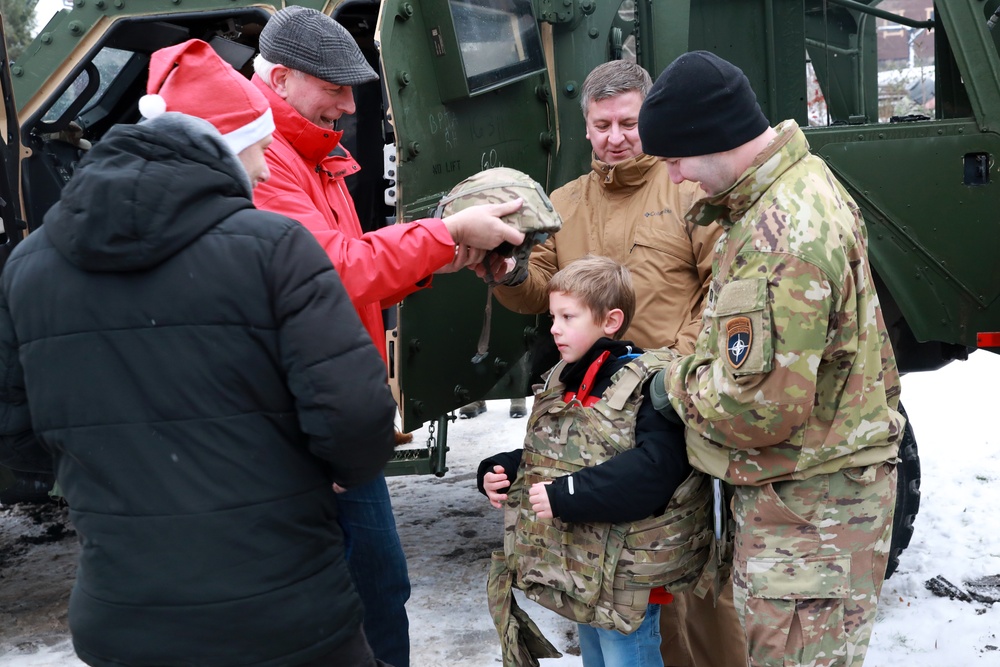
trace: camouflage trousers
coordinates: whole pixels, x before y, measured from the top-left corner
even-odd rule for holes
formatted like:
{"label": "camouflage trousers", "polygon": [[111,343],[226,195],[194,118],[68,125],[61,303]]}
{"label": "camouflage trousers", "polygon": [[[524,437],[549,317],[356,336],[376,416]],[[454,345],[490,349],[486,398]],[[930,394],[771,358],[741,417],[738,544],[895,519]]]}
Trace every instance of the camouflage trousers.
{"label": "camouflage trousers", "polygon": [[779,482],[758,487],[737,486],[734,502],[736,525],[733,574],[735,606],[746,633],[750,667],[861,667],[865,658],[888,558],[896,491],[896,469],[891,462],[860,468],[853,468],[800,481]]}

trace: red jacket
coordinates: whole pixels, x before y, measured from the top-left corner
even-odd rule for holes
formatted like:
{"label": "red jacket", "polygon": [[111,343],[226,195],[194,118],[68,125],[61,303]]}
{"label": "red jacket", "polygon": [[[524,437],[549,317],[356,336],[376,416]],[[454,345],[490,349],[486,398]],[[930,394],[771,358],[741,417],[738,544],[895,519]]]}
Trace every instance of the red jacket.
{"label": "red jacket", "polygon": [[431,219],[389,226],[364,234],[343,177],[359,172],[359,165],[343,148],[343,155],[330,156],[338,145],[343,132],[323,129],[305,119],[255,75],[252,80],[269,100],[276,126],[272,142],[265,153],[271,178],[254,189],[254,204],[261,209],[276,212],[297,220],[313,233],[333,263],[360,318],[382,356],[386,359],[385,338],[381,310],[396,304],[405,296],[428,284],[417,284],[454,259],[455,243],[441,220]]}

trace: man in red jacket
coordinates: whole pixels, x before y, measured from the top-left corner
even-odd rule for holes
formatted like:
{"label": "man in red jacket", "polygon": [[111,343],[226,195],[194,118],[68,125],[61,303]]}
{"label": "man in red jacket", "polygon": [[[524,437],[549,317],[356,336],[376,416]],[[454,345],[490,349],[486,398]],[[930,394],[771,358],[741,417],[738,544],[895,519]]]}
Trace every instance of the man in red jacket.
{"label": "man in red jacket", "polygon": [[268,99],[274,112],[277,131],[267,154],[271,181],[256,190],[254,200],[258,208],[275,211],[296,219],[313,232],[330,256],[377,347],[385,354],[385,337],[381,311],[428,284],[432,273],[454,270],[477,263],[488,251],[506,241],[518,246],[524,236],[498,218],[518,210],[519,204],[473,207],[445,219],[428,219],[388,226],[364,235],[344,178],[359,172],[359,165],[339,143],[342,133],[334,128],[337,120],[356,111],[352,87],[378,79],[347,30],[333,19],[315,10],[294,6],[279,11],[262,31],[254,81]]}
{"label": "man in red jacket", "polygon": [[[364,234],[344,178],[359,171],[358,163],[339,144],[342,133],[334,128],[339,117],[356,111],[352,87],[378,79],[345,27],[320,12],[296,6],[283,9],[273,16],[260,35],[260,54],[255,62],[254,82],[270,102],[277,128],[266,156],[271,179],[257,188],[253,199],[258,208],[278,212],[298,220],[312,232],[326,250],[373,341],[385,359],[385,336],[381,311],[429,283],[433,273],[457,270],[481,262],[486,252],[506,241],[519,246],[524,235],[499,219],[518,210],[521,202],[471,207],[445,219],[428,219],[393,225]],[[340,494],[340,522],[347,536],[352,575],[365,605],[364,630],[378,658],[397,667],[409,665],[408,623],[404,606],[409,596],[409,580],[384,477]]]}

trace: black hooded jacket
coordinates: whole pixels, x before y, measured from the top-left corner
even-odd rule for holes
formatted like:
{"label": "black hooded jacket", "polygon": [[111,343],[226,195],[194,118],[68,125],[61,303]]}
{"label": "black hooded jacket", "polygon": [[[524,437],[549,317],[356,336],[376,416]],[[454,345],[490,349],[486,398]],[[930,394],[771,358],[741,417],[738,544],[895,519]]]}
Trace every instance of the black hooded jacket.
{"label": "black hooded jacket", "polygon": [[82,547],[68,618],[78,656],[91,665],[291,666],[334,651],[361,626],[361,608],[346,567],[331,482],[351,487],[376,476],[392,453],[394,403],[386,384],[384,367],[326,255],[304,227],[282,216],[255,210],[246,172],[209,123],[170,112],[153,121],[114,129],[90,152],[41,227],[17,246],[3,270],[0,303],[0,456],[21,457],[36,442],[50,453]]}

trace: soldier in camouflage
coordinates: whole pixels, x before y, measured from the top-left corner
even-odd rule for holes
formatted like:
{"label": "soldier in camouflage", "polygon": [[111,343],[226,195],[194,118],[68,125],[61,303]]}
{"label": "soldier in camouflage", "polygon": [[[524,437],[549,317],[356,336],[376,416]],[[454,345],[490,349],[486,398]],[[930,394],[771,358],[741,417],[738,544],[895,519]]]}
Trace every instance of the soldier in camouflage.
{"label": "soldier in camouflage", "polygon": [[678,359],[653,379],[652,399],[665,416],[682,420],[687,427],[688,456],[693,466],[734,485],[735,535],[733,565],[737,608],[746,633],[750,666],[861,666],[865,657],[888,556],[896,485],[895,463],[904,420],[898,411],[900,383],[867,258],[867,233],[859,209],[822,160],[810,154],[805,137],[793,120],[770,128],[741,69],[703,50],[682,55],[662,73],[640,111],[640,135],[646,151],[665,160],[672,181],[697,180],[709,194],[689,211],[687,219],[703,225],[716,220],[725,228],[695,353]]}

